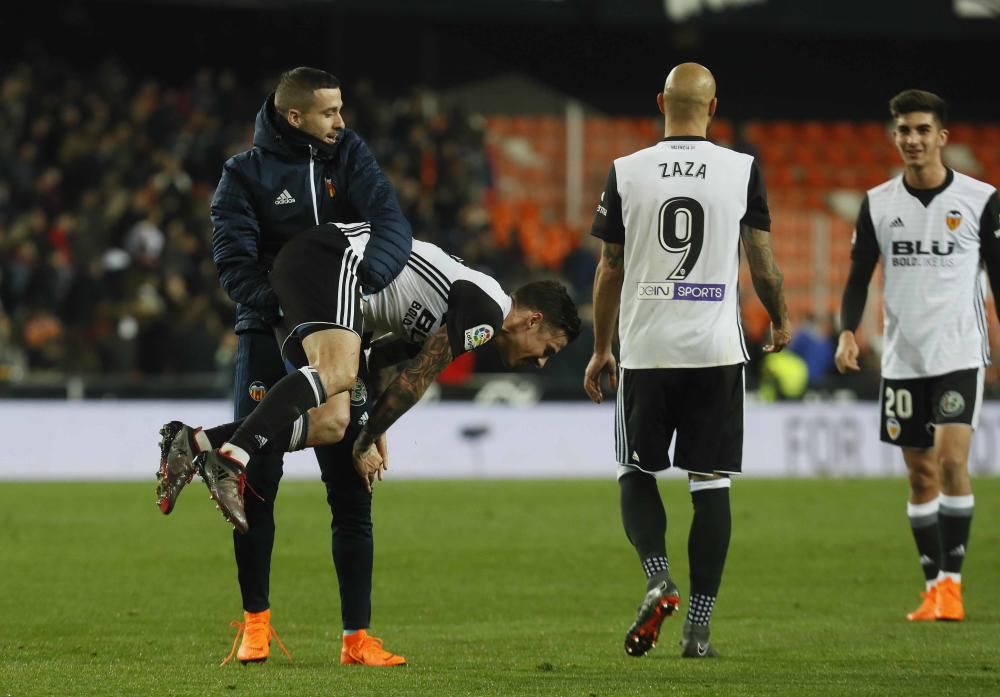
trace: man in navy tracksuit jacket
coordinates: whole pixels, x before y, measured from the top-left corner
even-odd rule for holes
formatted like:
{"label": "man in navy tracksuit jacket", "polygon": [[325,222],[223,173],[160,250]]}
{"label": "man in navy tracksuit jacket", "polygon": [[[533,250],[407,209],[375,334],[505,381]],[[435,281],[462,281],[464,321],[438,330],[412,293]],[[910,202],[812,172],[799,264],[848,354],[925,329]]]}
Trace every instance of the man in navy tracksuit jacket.
{"label": "man in navy tracksuit jacket", "polygon": [[[210,208],[213,225],[213,254],[222,286],[236,305],[235,417],[246,418],[269,388],[287,373],[273,329],[280,320],[279,303],[268,279],[270,265],[283,244],[293,236],[320,223],[371,221],[372,236],[357,273],[364,292],[373,294],[388,285],[404,267],[412,245],[412,230],[401,212],[394,190],[363,140],[344,126],[338,81],[330,74],[310,68],[298,68],[283,75],[277,92],[268,97],[257,116],[252,148],[227,160]],[[315,448],[332,513],[332,550],[340,586],[344,640],[340,662],[396,666],[404,660],[384,650],[364,631],[369,625],[373,547],[370,494],[351,466],[352,433],[350,429],[340,444]],[[282,471],[282,455],[274,451],[255,454],[247,467],[247,483],[260,497],[248,492],[245,501],[249,532],[233,536],[246,623],[239,658],[245,662],[266,660],[270,637],[269,572],[274,533],[273,508]],[[275,107],[275,94],[295,96],[296,89],[312,106],[298,109],[296,127],[288,110],[282,114]]]}

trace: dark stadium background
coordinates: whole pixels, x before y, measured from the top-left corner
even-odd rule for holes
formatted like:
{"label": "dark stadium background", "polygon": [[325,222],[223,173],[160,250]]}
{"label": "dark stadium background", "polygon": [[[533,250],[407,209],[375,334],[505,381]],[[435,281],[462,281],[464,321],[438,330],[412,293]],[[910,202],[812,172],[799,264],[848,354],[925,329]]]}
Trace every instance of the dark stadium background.
{"label": "dark stadium background", "polygon": [[[670,23],[658,0],[423,0],[297,0],[289,3],[260,0],[151,1],[111,2],[95,1],[28,3],[4,12],[2,56],[5,62],[35,55],[70,59],[84,71],[109,54],[125,59],[135,68],[169,81],[180,81],[203,65],[226,66],[249,78],[297,64],[323,65],[344,78],[347,88],[362,75],[375,79],[381,91],[401,90],[417,81],[441,89],[511,71],[524,72],[609,114],[647,115],[651,100],[670,66],[685,59],[703,62],[715,72],[726,113],[741,118],[883,118],[888,95],[914,84],[946,94],[956,113],[968,120],[996,119],[996,95],[989,87],[1000,21],[955,19],[952,0],[843,0],[837,3],[779,0],[716,12],[709,10],[682,23]],[[509,95],[512,110],[519,108],[515,95]]]}

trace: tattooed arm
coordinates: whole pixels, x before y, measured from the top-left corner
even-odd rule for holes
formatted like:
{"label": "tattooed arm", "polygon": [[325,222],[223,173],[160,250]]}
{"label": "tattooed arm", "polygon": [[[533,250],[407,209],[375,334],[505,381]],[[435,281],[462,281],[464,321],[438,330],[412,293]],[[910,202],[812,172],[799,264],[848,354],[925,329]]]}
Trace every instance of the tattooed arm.
{"label": "tattooed arm", "polygon": [[368,422],[355,441],[354,453],[363,452],[403,414],[416,404],[436,377],[453,360],[446,327],[442,327],[427,339],[419,352],[380,394],[375,408]]}
{"label": "tattooed arm", "polygon": [[601,375],[606,375],[611,389],[617,389],[617,365],[612,352],[612,343],[619,309],[621,293],[624,279],[624,245],[605,241],[602,246],[602,255],[596,270],[593,293],[594,335],[594,352],[585,371],[584,390],[595,403],[602,402]]}
{"label": "tattooed arm", "polygon": [[388,335],[372,343],[368,366],[371,383],[376,397],[382,394],[404,368],[407,362],[413,357],[414,345],[392,335]]}
{"label": "tattooed arm", "polygon": [[745,225],[741,227],[741,235],[746,253],[754,289],[771,319],[772,343],[763,349],[769,352],[782,350],[789,342],[791,338],[790,324],[782,286],[783,277],[774,259],[770,244],[770,236],[768,232]]}

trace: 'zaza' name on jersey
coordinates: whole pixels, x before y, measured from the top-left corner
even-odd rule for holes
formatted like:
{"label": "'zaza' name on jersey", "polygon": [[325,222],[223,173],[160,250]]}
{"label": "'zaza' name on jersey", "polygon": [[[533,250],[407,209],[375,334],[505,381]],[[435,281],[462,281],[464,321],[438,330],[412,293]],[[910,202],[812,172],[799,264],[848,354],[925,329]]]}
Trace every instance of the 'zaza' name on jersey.
{"label": "'zaza' name on jersey", "polygon": [[664,162],[657,164],[660,168],[662,178],[679,177],[679,176],[688,177],[706,178],[707,168],[705,164],[691,161],[676,161],[672,162]]}

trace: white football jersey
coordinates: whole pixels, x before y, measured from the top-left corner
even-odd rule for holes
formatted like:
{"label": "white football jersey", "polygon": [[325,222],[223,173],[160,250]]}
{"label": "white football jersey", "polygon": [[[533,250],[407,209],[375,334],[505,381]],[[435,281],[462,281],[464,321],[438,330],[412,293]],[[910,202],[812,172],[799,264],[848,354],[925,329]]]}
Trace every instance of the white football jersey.
{"label": "white football jersey", "polygon": [[[881,375],[888,378],[903,379],[934,376],[990,364],[985,307],[985,277],[981,267],[983,213],[996,188],[960,173],[952,173],[943,188],[930,193],[908,189],[901,175],[868,191],[855,234],[854,246],[877,243],[884,276],[884,333]],[[917,196],[933,196],[926,204]],[[984,232],[992,238],[993,228]]]}
{"label": "white football jersey", "polygon": [[752,157],[713,144],[703,138],[675,137],[614,161],[595,218],[592,233],[606,242],[624,244],[624,275],[619,318],[620,362],[627,369],[706,367],[737,364],[749,360],[741,325],[738,284],[741,222],[764,231],[771,228],[763,180]]}
{"label": "white football jersey", "polygon": [[[453,356],[476,349],[495,337],[512,308],[512,299],[492,277],[470,268],[435,245],[414,239],[411,253],[405,267],[391,284],[379,292],[362,298],[365,329],[376,337],[391,333],[413,344],[422,345],[428,336],[443,326],[447,326]],[[366,223],[337,225],[348,239],[353,251],[360,257],[370,237],[370,226]]]}

